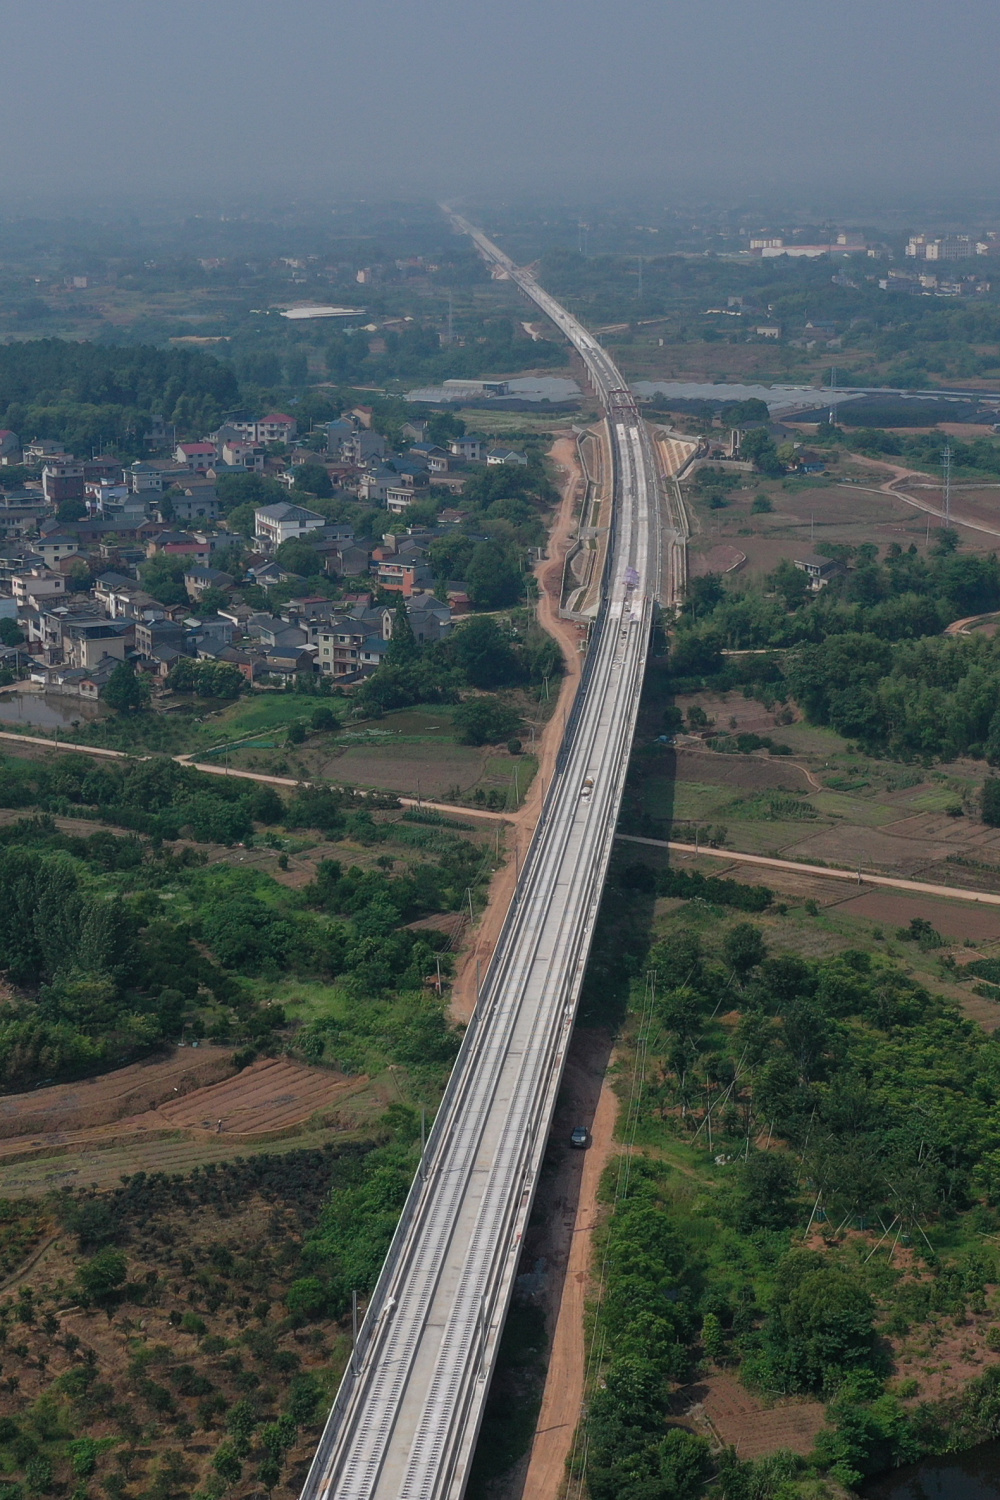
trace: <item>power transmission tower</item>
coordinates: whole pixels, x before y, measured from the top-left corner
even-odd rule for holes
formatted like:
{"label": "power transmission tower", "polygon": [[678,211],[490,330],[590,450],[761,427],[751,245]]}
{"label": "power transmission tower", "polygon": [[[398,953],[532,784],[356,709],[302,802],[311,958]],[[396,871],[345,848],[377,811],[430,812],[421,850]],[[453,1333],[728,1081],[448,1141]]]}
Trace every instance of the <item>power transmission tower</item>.
{"label": "power transmission tower", "polygon": [[944,479],[944,493],[945,527],[950,529],[951,523],[951,485],[952,453],[950,444],[946,444],[942,456],[942,464]]}
{"label": "power transmission tower", "polygon": [[836,387],[836,368],[831,366],[830,387],[830,404],[828,420],[830,426],[833,426],[835,421],[835,402],[834,398]]}

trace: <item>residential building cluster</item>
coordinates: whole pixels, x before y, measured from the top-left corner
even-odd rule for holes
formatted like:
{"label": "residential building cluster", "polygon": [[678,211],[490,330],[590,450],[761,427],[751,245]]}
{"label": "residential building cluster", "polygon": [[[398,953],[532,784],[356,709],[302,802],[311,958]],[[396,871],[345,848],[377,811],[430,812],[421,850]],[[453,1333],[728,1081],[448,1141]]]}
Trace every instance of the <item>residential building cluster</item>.
{"label": "residential building cluster", "polygon": [[992,289],[990,280],[975,274],[942,273],[935,271],[914,271],[909,268],[889,269],[887,276],[878,278],[879,289],[892,293],[945,297],[977,296],[986,294]]}
{"label": "residential building cluster", "polygon": [[[129,659],[139,669],[165,679],[181,656],[233,664],[251,684],[276,685],[307,672],[351,683],[377,670],[387,651],[396,609],[376,602],[375,587],[401,596],[417,641],[440,641],[472,606],[465,582],[454,579],[438,591],[426,557],[432,542],[468,518],[454,503],[441,509],[433,525],[417,527],[400,520],[415,500],[444,485],[445,499],[458,498],[470,464],[527,464],[526,455],[471,434],[443,446],[429,441],[426,421],[406,423],[403,450],[394,453],[374,427],[372,410],[361,405],[298,447],[295,419],[276,412],[254,422],[229,422],[201,440],[174,442],[154,422],[154,437],[172,455],[123,465],[111,456],[79,459],[56,442],[19,443],[15,433],[0,433],[0,455],[40,470],[40,479],[0,492],[0,615],[16,618],[27,640],[21,647],[0,648],[0,663],[20,667],[47,690],[99,699],[116,664]],[[296,586],[295,595],[272,614],[239,601],[232,574],[213,562],[234,539],[221,516],[217,480],[233,472],[257,472],[294,483],[294,470],[302,463],[324,467],[337,491],[383,507],[388,517],[381,535],[357,538],[350,526],[332,522],[294,498],[256,506],[251,551],[242,561],[246,582],[266,591],[277,584]],[[335,602],[309,590],[314,567],[301,576],[277,555],[287,541],[302,542],[318,555],[321,573],[329,578],[359,581],[356,590]],[[184,558],[184,604],[165,604],[144,588],[139,573],[145,560],[159,556]],[[78,591],[81,578],[94,580],[88,592]]]}

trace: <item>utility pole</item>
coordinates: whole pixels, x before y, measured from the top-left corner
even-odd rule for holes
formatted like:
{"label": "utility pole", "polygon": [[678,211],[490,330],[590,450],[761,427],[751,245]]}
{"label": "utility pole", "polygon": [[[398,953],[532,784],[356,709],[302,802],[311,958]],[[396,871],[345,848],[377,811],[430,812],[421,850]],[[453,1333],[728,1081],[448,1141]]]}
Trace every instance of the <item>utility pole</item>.
{"label": "utility pole", "polygon": [[637,291],[637,300],[641,301],[643,293],[643,265],[642,256],[637,257],[638,270]]}
{"label": "utility pole", "polygon": [[451,345],[453,341],[453,296],[449,290],[448,297],[447,339],[448,344]]}
{"label": "utility pole", "polygon": [[834,396],[836,388],[836,368],[831,366],[830,387],[830,404],[828,418],[829,425],[833,426],[835,422],[835,403]]}
{"label": "utility pole", "polygon": [[942,453],[942,463],[944,479],[944,493],[945,527],[950,529],[951,523],[951,487],[952,453],[949,442],[947,443]]}

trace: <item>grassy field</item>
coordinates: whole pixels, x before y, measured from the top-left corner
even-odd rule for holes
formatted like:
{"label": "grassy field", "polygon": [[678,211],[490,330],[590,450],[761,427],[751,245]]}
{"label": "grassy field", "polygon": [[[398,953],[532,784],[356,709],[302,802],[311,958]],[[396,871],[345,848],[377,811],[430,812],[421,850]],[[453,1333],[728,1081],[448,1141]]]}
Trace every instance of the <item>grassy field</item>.
{"label": "grassy field", "polygon": [[[699,696],[698,702],[722,725],[736,716],[739,729],[765,732],[794,747],[794,756],[724,754],[693,743],[640,762],[641,786],[636,792],[626,831],[641,831],[640,823],[664,836],[712,839],[731,849],[833,865],[948,884],[967,884],[968,859],[982,866],[1000,865],[1000,832],[983,824],[977,812],[977,793],[984,774],[982,763],[959,761],[942,770],[906,767],[859,754],[826,730],[821,749],[804,747],[817,732],[797,725],[765,725],[762,707],[734,695]],[[979,868],[983,889],[999,889],[996,873]]]}
{"label": "grassy field", "polygon": [[286,730],[292,724],[300,722],[308,723],[313,710],[320,704],[331,709],[343,723],[346,718],[349,705],[345,699],[334,697],[315,698],[303,694],[255,692],[251,695],[242,697],[219,712],[206,716],[199,725],[199,739],[206,739],[209,744],[222,743],[269,731]]}
{"label": "grassy field", "polygon": [[[491,808],[512,808],[523,800],[538,767],[531,753],[514,756],[494,746],[470,746],[459,743],[453,724],[454,705],[424,705],[388,713],[378,720],[347,721],[339,731],[310,731],[302,745],[288,745],[286,731],[288,723],[307,722],[317,700],[283,695],[278,704],[250,702],[242,718],[229,721],[231,738],[252,734],[257,737],[231,750],[217,749],[214,758],[226,754],[230,767],[278,775],[330,780],[362,788],[397,792],[406,796],[476,805],[485,800]],[[540,721],[542,705],[514,694],[524,714]],[[268,711],[273,717],[271,724],[254,722],[257,713]]]}

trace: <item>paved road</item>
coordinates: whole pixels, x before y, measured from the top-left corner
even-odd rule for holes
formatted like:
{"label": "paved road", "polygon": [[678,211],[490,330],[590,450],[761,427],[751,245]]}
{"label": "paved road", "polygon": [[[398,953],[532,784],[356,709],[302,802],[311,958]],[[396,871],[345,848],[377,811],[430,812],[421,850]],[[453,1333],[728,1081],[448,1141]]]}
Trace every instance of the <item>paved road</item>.
{"label": "paved road", "polygon": [[303,1491],[303,1500],[458,1500],[463,1491],[539,1171],[604,882],[623,789],[656,597],[672,601],[684,579],[683,517],[662,534],[662,500],[649,436],[620,374],[596,340],[481,233],[452,215],[457,228],[472,235],[484,257],[514,281],[577,347],[607,412],[615,461],[614,529],[604,599],[553,782],[470,1027],[359,1338],[355,1361],[345,1377]]}

